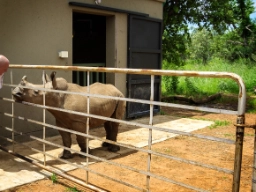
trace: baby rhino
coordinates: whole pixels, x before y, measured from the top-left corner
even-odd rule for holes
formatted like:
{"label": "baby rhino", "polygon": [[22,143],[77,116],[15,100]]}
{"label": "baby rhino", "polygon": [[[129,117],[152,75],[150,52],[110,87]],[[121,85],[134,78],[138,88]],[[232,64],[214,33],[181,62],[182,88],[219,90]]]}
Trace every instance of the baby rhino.
{"label": "baby rhino", "polygon": [[[52,72],[50,78],[46,75],[42,77],[45,84],[39,85],[28,82],[26,76],[23,77],[19,85],[13,90],[12,94],[16,101],[20,102],[24,101],[43,105],[43,91],[36,89],[45,87],[46,89],[53,90],[59,90],[83,93],[87,93],[87,87],[83,87],[73,83],[69,83],[63,78],[56,78],[56,72]],[[80,112],[87,112],[87,96],[50,92],[45,92],[45,105]],[[125,101],[108,98],[102,98],[90,97],[89,110],[90,114],[98,115],[118,119],[122,119],[125,111],[126,105]],[[57,126],[85,133],[86,131],[86,122],[87,118],[84,116],[48,109],[49,112],[55,117]],[[117,140],[118,129],[119,123],[98,119],[94,118],[90,118],[89,123],[90,128],[96,127],[104,124],[104,126],[106,133],[106,139],[114,141]],[[124,97],[122,93],[113,85],[109,84],[93,83],[95,84],[90,85],[90,94],[98,94],[107,96]],[[70,148],[72,143],[71,138],[71,133],[63,131],[59,131],[62,138],[63,144],[66,147]],[[79,146],[82,152],[86,152],[86,146],[85,137],[77,135],[76,138]],[[109,143],[103,143],[103,146],[108,147],[108,150],[114,152],[120,150],[120,147]],[[61,158],[68,159],[72,157],[71,152],[64,149]],[[23,88],[19,86],[27,86],[33,88]]]}

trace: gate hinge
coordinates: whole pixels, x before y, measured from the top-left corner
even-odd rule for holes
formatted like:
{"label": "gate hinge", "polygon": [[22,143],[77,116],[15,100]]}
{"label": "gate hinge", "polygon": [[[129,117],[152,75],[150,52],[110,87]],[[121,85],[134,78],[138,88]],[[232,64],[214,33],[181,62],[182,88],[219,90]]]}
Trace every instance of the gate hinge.
{"label": "gate hinge", "polygon": [[252,125],[244,124],[234,124],[234,126],[239,127],[243,127],[256,129],[256,124]]}

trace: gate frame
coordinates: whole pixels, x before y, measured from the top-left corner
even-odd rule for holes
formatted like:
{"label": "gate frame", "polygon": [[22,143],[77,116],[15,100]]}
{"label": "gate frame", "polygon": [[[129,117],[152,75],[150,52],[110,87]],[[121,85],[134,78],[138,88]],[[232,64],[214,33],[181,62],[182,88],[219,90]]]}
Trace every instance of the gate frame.
{"label": "gate frame", "polygon": [[[101,72],[105,72],[118,73],[151,75],[151,93],[154,93],[153,89],[154,83],[154,76],[163,76],[161,75],[170,76],[182,76],[199,77],[222,78],[229,78],[237,82],[239,87],[238,102],[238,110],[236,111],[225,110],[212,108],[202,107],[196,107],[185,105],[173,104],[167,105],[176,108],[182,108],[203,111],[219,113],[232,114],[236,114],[237,116],[236,132],[235,151],[234,171],[233,175],[233,179],[232,192],[239,192],[240,185],[241,169],[242,159],[243,143],[245,123],[246,92],[245,86],[243,81],[239,75],[233,73],[225,72],[216,72],[194,71],[168,70],[161,70],[141,69],[113,68],[91,67],[65,66],[34,65],[22,65],[18,64],[16,65],[12,64],[9,67],[10,69],[14,68],[39,69],[46,70],[44,69],[74,71]],[[148,104],[150,104],[150,123],[152,123],[153,113],[153,105],[159,104],[160,102],[153,101],[152,95]],[[1,149],[13,155],[15,155],[14,153],[6,149],[0,145],[0,149]],[[254,167],[253,178],[255,174],[255,169]],[[151,160],[150,153],[148,159]],[[149,144],[150,149],[151,144]],[[256,161],[254,157],[254,162]],[[255,185],[253,183],[253,188]],[[256,142],[256,135],[255,140]],[[88,185],[85,186],[88,187]]]}

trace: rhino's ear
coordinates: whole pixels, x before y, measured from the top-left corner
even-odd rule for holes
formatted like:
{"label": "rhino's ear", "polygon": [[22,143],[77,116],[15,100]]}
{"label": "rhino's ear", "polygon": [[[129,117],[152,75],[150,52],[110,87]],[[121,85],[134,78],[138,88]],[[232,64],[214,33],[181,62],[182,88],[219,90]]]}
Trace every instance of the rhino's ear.
{"label": "rhino's ear", "polygon": [[50,76],[51,76],[51,79],[53,82],[53,78],[54,79],[56,75],[56,71],[53,71]]}
{"label": "rhino's ear", "polygon": [[56,75],[56,73],[54,70],[51,74],[51,78],[53,89],[57,89]]}
{"label": "rhino's ear", "polygon": [[27,80],[27,76],[23,76],[22,81],[26,81]]}
{"label": "rhino's ear", "polygon": [[42,79],[43,83],[46,84],[46,83],[51,81],[51,80],[47,74],[43,74]]}

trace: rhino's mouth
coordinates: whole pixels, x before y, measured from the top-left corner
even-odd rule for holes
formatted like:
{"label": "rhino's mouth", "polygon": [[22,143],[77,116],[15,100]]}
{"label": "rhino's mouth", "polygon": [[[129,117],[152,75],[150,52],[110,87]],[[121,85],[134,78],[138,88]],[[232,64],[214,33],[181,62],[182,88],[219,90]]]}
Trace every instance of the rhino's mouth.
{"label": "rhino's mouth", "polygon": [[20,93],[16,93],[11,95],[15,96],[14,97],[15,101],[21,102],[22,98],[21,100],[22,94]]}

